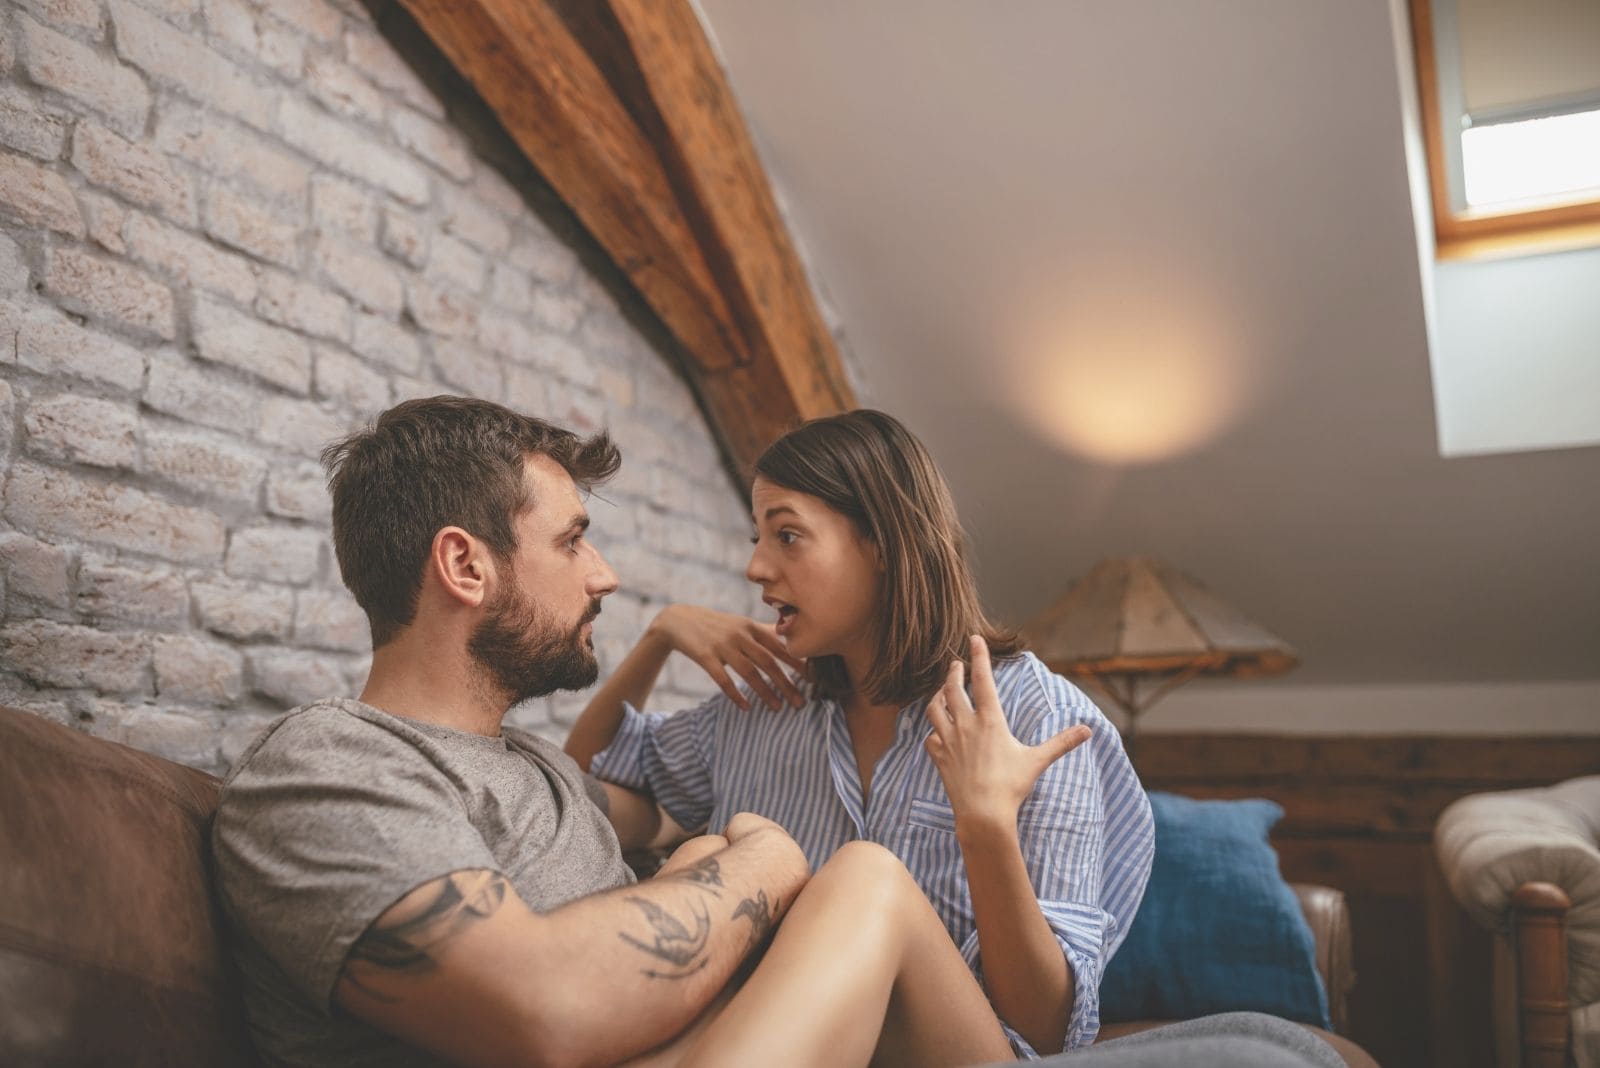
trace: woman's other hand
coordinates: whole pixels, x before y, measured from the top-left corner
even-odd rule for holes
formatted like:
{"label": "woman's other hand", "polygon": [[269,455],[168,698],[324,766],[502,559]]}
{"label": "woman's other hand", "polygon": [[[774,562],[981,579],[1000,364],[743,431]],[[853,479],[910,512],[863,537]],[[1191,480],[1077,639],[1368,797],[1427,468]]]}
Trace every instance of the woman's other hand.
{"label": "woman's other hand", "polygon": [[786,698],[796,708],[803,706],[805,697],[781,667],[780,662],[803,672],[805,664],[790,654],[773,626],[740,616],[691,605],[671,605],[661,611],[649,627],[675,650],[699,665],[737,706],[748,711],[750,706],[728,672],[738,675],[763,702],[773,709],[781,708]]}
{"label": "woman's other hand", "polygon": [[979,636],[971,637],[972,697],[969,701],[964,685],[964,664],[959,660],[952,662],[946,684],[929,702],[925,714],[934,728],[925,746],[941,776],[959,826],[1014,826],[1019,808],[1044,770],[1090,737],[1090,727],[1081,724],[1069,728],[1035,746],[1025,745],[1013,735],[1006,720],[996,690],[987,646]]}

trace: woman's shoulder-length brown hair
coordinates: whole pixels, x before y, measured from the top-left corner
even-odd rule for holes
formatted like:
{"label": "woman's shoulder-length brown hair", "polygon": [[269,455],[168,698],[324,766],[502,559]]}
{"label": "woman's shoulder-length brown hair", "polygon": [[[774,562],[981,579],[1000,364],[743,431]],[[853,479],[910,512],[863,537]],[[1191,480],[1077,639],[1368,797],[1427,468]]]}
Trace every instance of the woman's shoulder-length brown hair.
{"label": "woman's shoulder-length brown hair", "polygon": [[857,689],[874,704],[905,704],[932,694],[943,684],[951,659],[969,656],[968,636],[982,634],[995,658],[1015,657],[1023,647],[1016,633],[991,624],[982,610],[968,559],[966,543],[946,481],[923,444],[897,420],[881,411],[862,409],[806,422],[768,447],[756,461],[754,474],[777,485],[816,497],[854,522],[881,554],[885,577],[875,625],[879,649],[869,676],[851,683],[840,656],[813,657],[810,672],[821,696],[839,699]]}

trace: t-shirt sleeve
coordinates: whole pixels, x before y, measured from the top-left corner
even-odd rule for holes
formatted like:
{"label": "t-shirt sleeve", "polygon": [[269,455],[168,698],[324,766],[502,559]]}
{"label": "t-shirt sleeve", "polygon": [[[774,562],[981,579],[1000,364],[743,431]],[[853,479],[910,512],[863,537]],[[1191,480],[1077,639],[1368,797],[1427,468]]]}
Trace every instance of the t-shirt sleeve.
{"label": "t-shirt sleeve", "polygon": [[[1059,677],[1038,668],[1016,697],[1025,707],[1007,709],[1008,720],[1019,729],[1020,740],[1033,746],[1072,726],[1085,723],[1093,729],[1090,739],[1047,768],[1019,812],[1018,825],[1024,861],[1039,899],[1039,908],[1052,930],[1074,979],[1074,1000],[1065,1031],[1066,1050],[1093,1043],[1099,1029],[1099,986],[1105,964],[1123,936],[1137,906],[1153,859],[1153,827],[1148,820],[1148,806],[1114,727],[1083,692]],[[979,949],[975,934],[962,949],[970,964],[977,966]],[[1019,1034],[1009,1027],[1005,1028],[1020,1053],[1031,1050]],[[1141,810],[1147,817],[1142,825],[1136,817]]]}
{"label": "t-shirt sleeve", "polygon": [[692,831],[706,826],[714,806],[713,772],[716,744],[716,726],[721,706],[728,703],[725,697],[717,697],[697,707],[670,714],[640,712],[625,702],[623,722],[611,745],[593,758],[590,771],[602,780],[649,793],[682,828]]}
{"label": "t-shirt sleeve", "polygon": [[375,919],[411,890],[457,870],[500,869],[486,843],[471,823],[460,793],[447,772],[421,748],[381,726],[343,712],[314,710],[289,717],[250,756],[225,785],[214,824],[213,839],[219,887],[232,920],[322,1012],[327,1010],[349,950]]}

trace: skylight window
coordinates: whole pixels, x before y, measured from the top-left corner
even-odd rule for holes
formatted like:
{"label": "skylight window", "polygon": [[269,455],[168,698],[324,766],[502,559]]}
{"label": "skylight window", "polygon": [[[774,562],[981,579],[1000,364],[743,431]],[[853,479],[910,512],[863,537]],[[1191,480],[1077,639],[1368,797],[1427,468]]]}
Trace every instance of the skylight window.
{"label": "skylight window", "polygon": [[1472,208],[1536,204],[1600,198],[1600,108],[1590,111],[1468,127],[1461,134],[1462,168],[1466,204]]}

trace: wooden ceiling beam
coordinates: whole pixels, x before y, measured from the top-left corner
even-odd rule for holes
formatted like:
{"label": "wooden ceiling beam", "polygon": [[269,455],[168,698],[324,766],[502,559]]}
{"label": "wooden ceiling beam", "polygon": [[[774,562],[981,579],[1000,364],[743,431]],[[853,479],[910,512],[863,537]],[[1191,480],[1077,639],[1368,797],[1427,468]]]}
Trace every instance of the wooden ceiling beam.
{"label": "wooden ceiling beam", "polygon": [[656,150],[624,108],[597,66],[546,0],[403,0],[404,4],[445,55],[475,87],[516,142],[670,329],[705,369],[729,368],[747,359],[739,331],[682,212]]}
{"label": "wooden ceiling beam", "polygon": [[477,89],[525,153],[634,284],[689,355],[689,371],[734,466],[746,470],[764,446],[799,421],[854,407],[854,396],[726,79],[689,0],[402,0],[423,28]]}

